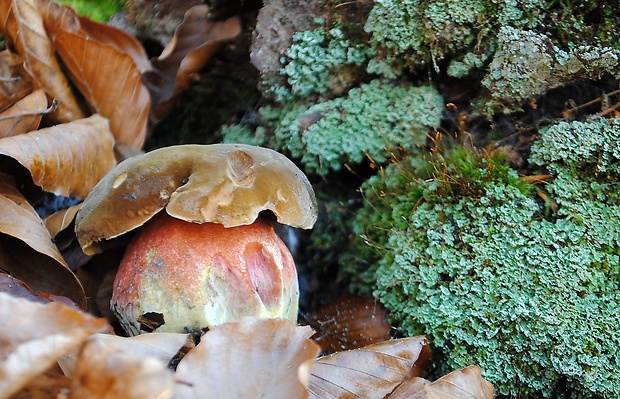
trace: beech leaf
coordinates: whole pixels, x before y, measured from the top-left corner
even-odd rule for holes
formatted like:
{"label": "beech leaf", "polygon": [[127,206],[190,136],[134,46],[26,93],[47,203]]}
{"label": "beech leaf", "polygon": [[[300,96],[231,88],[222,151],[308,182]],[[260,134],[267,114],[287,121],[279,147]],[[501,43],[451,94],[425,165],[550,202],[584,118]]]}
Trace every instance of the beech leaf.
{"label": "beech leaf", "polygon": [[105,321],[58,303],[41,304],[20,298],[15,298],[5,293],[0,292],[0,358],[0,399],[8,398],[27,384],[29,380],[44,372],[66,353],[79,346],[93,333],[105,330],[108,326]]}
{"label": "beech leaf", "polygon": [[383,398],[390,393],[407,378],[410,376],[416,363],[424,363],[428,361],[428,345],[424,337],[413,337],[393,340],[367,346],[363,348],[340,352],[317,359],[314,363],[309,381],[308,389],[311,398],[327,399],[332,398]]}
{"label": "beech leaf", "polygon": [[25,70],[23,66],[23,60],[19,55],[12,53],[8,50],[0,51],[0,110],[2,110],[24,97],[32,91],[33,82],[31,77]]}
{"label": "beech leaf", "polygon": [[47,128],[16,136],[0,139],[0,154],[8,156],[16,160],[29,170],[35,184],[41,187],[46,191],[65,196],[73,196],[79,198],[84,198],[96,184],[115,164],[113,149],[113,137],[109,131],[108,120],[98,115],[94,115],[89,118]]}
{"label": "beech leaf", "polygon": [[353,349],[391,339],[390,333],[391,327],[387,320],[387,311],[374,297],[355,294],[348,294],[338,298],[330,303],[305,316],[307,323],[318,332],[313,338],[321,347],[323,351],[334,352]]}
{"label": "beech leaf", "polygon": [[81,308],[86,308],[86,298],[81,285],[74,274],[67,266],[58,249],[54,244],[50,235],[37,213],[17,189],[12,177],[0,172],[0,233],[4,233],[0,238],[0,267],[22,281],[35,291],[41,291],[57,295],[66,296]]}
{"label": "beech leaf", "polygon": [[239,321],[220,325],[212,329],[203,336],[200,343],[185,356],[178,365],[176,376],[175,398],[181,399],[198,398],[202,399],[215,398],[268,398],[277,399],[306,398],[308,393],[300,380],[300,373],[308,369],[300,366],[318,355],[319,347],[308,338],[312,333],[310,327],[298,327],[288,320],[278,319],[243,318]]}
{"label": "beech leaf", "polygon": [[152,357],[137,357],[109,344],[102,335],[96,335],[89,338],[79,352],[76,367],[72,377],[72,382],[67,399],[119,399],[170,398],[174,385],[172,372],[159,359]]}
{"label": "beech leaf", "polygon": [[17,135],[29,132],[38,128],[43,115],[50,112],[53,108],[47,108],[47,98],[44,91],[40,89],[35,91],[21,99],[9,108],[0,114],[0,133],[5,137]]}
{"label": "beech leaf", "polygon": [[4,35],[24,59],[27,70],[43,88],[50,99],[58,101],[58,107],[53,116],[59,121],[63,123],[82,118],[86,116],[80,107],[72,91],[69,83],[56,58],[53,46],[45,30],[42,17],[36,0],[22,0],[18,1],[0,0],[0,29]]}
{"label": "beech leaf", "polygon": [[143,145],[146,137],[150,100],[149,92],[142,82],[140,70],[136,65],[131,55],[122,52],[115,46],[95,40],[82,32],[75,33],[60,29],[56,35],[54,43],[58,52],[79,90],[91,106],[92,110],[110,119],[110,128],[117,142],[140,149]]}
{"label": "beech leaf", "polygon": [[389,397],[391,399],[494,399],[494,389],[492,385],[482,377],[480,366],[468,366],[468,367],[454,371],[433,382],[417,377],[406,381],[393,392]]}
{"label": "beech leaf", "polygon": [[206,65],[224,43],[238,35],[241,31],[241,23],[239,17],[233,17],[223,21],[211,21],[206,18],[208,7],[204,5],[198,5],[189,9],[186,13],[183,21],[178,27],[173,38],[159,57],[150,60],[156,70],[147,72],[144,75],[152,95],[154,108],[151,117],[156,122],[165,115],[177,96],[191,83],[193,75]]}

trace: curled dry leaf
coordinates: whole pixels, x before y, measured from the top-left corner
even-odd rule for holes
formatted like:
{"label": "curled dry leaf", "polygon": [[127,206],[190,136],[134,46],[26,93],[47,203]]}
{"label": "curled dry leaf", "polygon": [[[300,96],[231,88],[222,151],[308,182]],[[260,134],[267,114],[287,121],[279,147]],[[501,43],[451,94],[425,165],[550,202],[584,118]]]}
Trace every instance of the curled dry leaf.
{"label": "curled dry leaf", "polygon": [[307,398],[307,392],[302,382],[307,376],[300,376],[307,368],[302,366],[315,357],[319,351],[319,347],[308,338],[313,333],[309,327],[299,327],[290,321],[283,319],[269,319],[245,318],[236,322],[228,323],[215,327],[203,336],[200,343],[183,358],[177,367],[175,393],[175,398],[181,399],[236,398],[257,398],[262,397],[274,399]]}
{"label": "curled dry leaf", "polygon": [[366,398],[370,399],[383,398],[390,393],[407,378],[411,376],[413,370],[418,369],[429,360],[428,346],[425,337],[412,337],[387,341],[362,348],[337,353],[317,359],[313,365],[308,387],[311,398]]}
{"label": "curled dry leaf", "polygon": [[211,21],[206,18],[208,7],[204,5],[196,5],[186,12],[184,19],[177,29],[173,38],[159,57],[151,60],[154,70],[145,73],[144,76],[153,98],[153,111],[151,116],[153,121],[158,121],[165,115],[177,96],[191,83],[193,75],[206,65],[224,43],[238,35],[241,31],[241,20],[236,16],[223,21]]}
{"label": "curled dry leaf", "polygon": [[[128,357],[136,360],[147,358],[154,358],[159,360],[163,364],[168,364],[173,357],[183,348],[190,348],[194,347],[193,338],[188,334],[164,333],[153,333],[129,338],[106,334],[96,334],[91,338],[100,342],[97,345],[101,347],[105,346],[105,351],[115,352],[122,352]],[[66,375],[73,375],[76,368],[77,362],[78,351],[74,351],[60,359],[59,363]]]}
{"label": "curled dry leaf", "polygon": [[95,40],[105,34],[119,34],[117,29],[106,25],[102,25],[97,28],[101,31],[95,37],[82,30],[75,33],[61,29],[56,34],[54,43],[59,54],[78,88],[89,104],[93,111],[109,118],[111,130],[117,142],[136,148],[142,148],[146,137],[148,117],[151,102],[148,91],[141,78],[141,72],[131,55],[119,48],[117,42],[110,43]]}
{"label": "curled dry leaf", "polygon": [[4,234],[0,238],[0,267],[21,280],[34,290],[68,297],[82,309],[86,308],[86,298],[81,285],[74,274],[67,266],[38,214],[16,188],[13,179],[8,175],[0,174],[0,233]]}
{"label": "curled dry leaf", "polygon": [[17,102],[12,106],[0,114],[0,131],[3,137],[13,136],[29,132],[37,129],[44,113],[49,113],[54,107],[47,108],[47,98],[43,90],[36,90]]}
{"label": "curled dry leaf", "polygon": [[104,339],[100,334],[89,338],[78,354],[77,363],[73,376],[67,399],[120,399],[135,399],[154,398],[163,399],[171,397],[172,391],[174,385],[172,372],[166,368],[165,363],[154,357],[135,357],[112,345]]}
{"label": "curled dry leaf", "polygon": [[107,328],[107,323],[102,319],[98,319],[87,314],[58,303],[42,304],[19,298],[15,298],[5,293],[0,293],[0,356],[0,399],[10,398],[13,393],[18,391],[33,378],[50,368],[59,358],[73,349],[78,347],[93,333],[103,331]]}
{"label": "curled dry leaf", "polygon": [[494,389],[492,385],[482,377],[480,366],[469,366],[467,367],[450,373],[433,382],[417,377],[406,381],[393,392],[389,397],[391,399],[494,399]]}
{"label": "curled dry leaf", "polygon": [[269,149],[241,144],[216,144],[212,145],[183,145],[162,148],[124,161],[104,177],[91,192],[85,201],[76,218],[76,235],[86,254],[102,252],[101,243],[111,239],[142,225],[165,207],[168,214],[182,220],[200,223],[208,222],[219,223],[227,227],[251,224],[262,210],[272,211],[280,223],[303,228],[311,228],[317,217],[316,201],[312,187],[306,177],[293,162],[281,154]]}
{"label": "curled dry leaf", "polygon": [[314,312],[309,313],[305,318],[309,325],[318,332],[313,338],[321,347],[324,352],[334,352],[358,348],[390,339],[391,325],[386,321],[387,313],[384,307],[372,297],[355,294],[348,294],[338,298],[332,302]]}
{"label": "curled dry leaf", "polygon": [[73,196],[79,198],[84,198],[96,184],[115,164],[113,149],[114,140],[110,132],[107,119],[96,114],[88,118],[31,132],[17,136],[0,139],[0,154],[8,156],[16,160],[29,170],[35,184],[41,187],[46,191],[65,196]]}
{"label": "curled dry leaf", "polygon": [[81,202],[68,208],[60,210],[45,218],[44,223],[46,227],[50,233],[52,237],[56,238],[61,232],[68,228],[72,224],[77,213],[81,206]]}
{"label": "curled dry leaf", "polygon": [[23,57],[29,72],[45,91],[50,99],[59,101],[54,116],[58,121],[64,123],[83,118],[87,116],[80,107],[72,91],[69,83],[56,58],[53,46],[45,30],[41,13],[36,0],[22,0],[18,1],[2,0],[0,4],[0,31],[7,39],[10,45]]}
{"label": "curled dry leaf", "polygon": [[3,110],[25,96],[32,91],[33,82],[31,77],[25,70],[23,66],[23,60],[19,55],[12,53],[8,50],[0,51],[0,110]]}

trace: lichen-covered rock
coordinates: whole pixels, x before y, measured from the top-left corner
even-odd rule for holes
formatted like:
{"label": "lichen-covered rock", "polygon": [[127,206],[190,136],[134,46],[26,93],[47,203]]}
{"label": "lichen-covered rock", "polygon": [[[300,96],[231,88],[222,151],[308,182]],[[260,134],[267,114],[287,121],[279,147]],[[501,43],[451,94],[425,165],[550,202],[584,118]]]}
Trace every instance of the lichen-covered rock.
{"label": "lichen-covered rock", "polygon": [[393,164],[363,187],[369,202],[355,223],[374,235],[366,237],[379,257],[374,257],[375,296],[389,308],[405,335],[426,334],[437,355],[436,364],[444,371],[477,363],[500,394],[512,397],[618,397],[620,393],[620,360],[616,355],[620,342],[620,314],[617,310],[620,279],[620,180],[619,121],[615,119],[586,123],[562,123],[543,131],[541,140],[533,146],[531,162],[548,168],[555,176],[544,186],[554,207],[547,203],[494,153],[469,153],[456,149],[421,160]]}
{"label": "lichen-covered rock", "polygon": [[479,54],[487,52],[497,29],[502,26],[510,26],[530,28],[538,25],[545,1],[539,0],[497,1],[489,0],[468,0],[462,1],[446,0],[430,2],[419,0],[377,0],[365,24],[365,30],[371,34],[371,43],[381,49],[369,65],[369,71],[386,75],[399,74],[402,68],[412,68],[431,63],[437,70],[437,62],[449,56],[463,56],[477,49]]}
{"label": "lichen-covered rock", "polygon": [[620,64],[620,51],[607,47],[579,46],[567,52],[560,49],[545,35],[531,31],[521,30],[503,26],[498,35],[498,47],[488,68],[488,73],[482,81],[488,90],[491,98],[486,105],[492,111],[505,106],[505,113],[519,108],[521,104],[558,86],[576,81],[588,79],[596,80],[606,75],[619,76],[618,68]]}
{"label": "lichen-covered rock", "polygon": [[322,175],[339,170],[346,164],[360,164],[368,155],[377,162],[382,163],[390,157],[390,151],[400,146],[410,150],[424,144],[430,128],[439,126],[443,108],[443,98],[433,87],[398,86],[383,80],[376,80],[350,90],[347,97],[341,97],[314,105],[308,108],[302,107],[294,110],[284,117],[275,131],[275,137],[282,147],[290,151],[293,157],[301,159],[306,171]]}

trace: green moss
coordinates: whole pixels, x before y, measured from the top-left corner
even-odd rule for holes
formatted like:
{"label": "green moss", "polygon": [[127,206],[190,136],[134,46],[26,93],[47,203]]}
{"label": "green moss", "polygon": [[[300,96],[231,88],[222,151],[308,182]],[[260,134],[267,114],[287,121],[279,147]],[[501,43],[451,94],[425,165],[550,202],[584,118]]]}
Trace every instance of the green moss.
{"label": "green moss", "polygon": [[[414,0],[377,0],[365,24],[365,30],[371,34],[371,43],[378,48],[377,57],[390,64],[397,73],[404,68],[413,68],[426,64],[433,64],[437,69],[437,62],[445,58],[474,52],[485,53],[490,45],[498,28],[502,26],[512,26],[530,28],[539,25],[540,15],[546,6],[546,2],[542,0],[509,0],[505,1],[487,0],[464,0],[459,1],[449,0],[436,1]],[[383,63],[371,63],[371,72],[380,72],[375,66]]]}
{"label": "green moss", "polygon": [[123,10],[127,1],[123,0],[59,0],[59,2],[67,5],[73,8],[79,15],[87,17],[95,21],[102,22],[107,22],[112,15]]}
{"label": "green moss", "polygon": [[365,63],[372,52],[371,48],[351,43],[347,40],[339,24],[328,30],[324,27],[320,27],[312,31],[297,32],[292,35],[293,43],[281,61],[284,66],[279,73],[287,76],[288,87],[277,87],[272,89],[280,102],[295,98],[302,98],[312,95],[319,95],[325,98],[331,93],[340,94],[351,87],[356,75],[360,73],[360,66]]}
{"label": "green moss", "polygon": [[356,220],[358,228],[366,232],[366,241],[372,241],[377,266],[361,265],[357,271],[375,279],[375,294],[390,310],[402,332],[407,335],[426,334],[435,350],[437,366],[441,372],[479,363],[485,377],[493,383],[500,394],[508,397],[618,397],[620,393],[620,359],[616,354],[620,341],[620,313],[616,311],[620,296],[620,228],[618,120],[601,120],[590,123],[559,124],[545,131],[532,150],[532,162],[553,171],[555,177],[544,187],[559,207],[557,212],[547,215],[539,198],[499,157],[476,154],[467,157],[455,150],[423,160],[416,160],[391,165],[364,186],[367,204]]}
{"label": "green moss", "polygon": [[331,171],[340,170],[344,164],[360,164],[368,155],[377,162],[382,163],[390,157],[390,152],[401,146],[410,150],[425,143],[428,130],[439,125],[443,109],[443,99],[433,87],[398,86],[386,81],[375,80],[367,84],[350,90],[347,96],[324,102],[308,107],[298,107],[284,117],[275,131],[275,135],[280,147],[289,150],[293,157],[301,159],[306,171],[323,175]]}

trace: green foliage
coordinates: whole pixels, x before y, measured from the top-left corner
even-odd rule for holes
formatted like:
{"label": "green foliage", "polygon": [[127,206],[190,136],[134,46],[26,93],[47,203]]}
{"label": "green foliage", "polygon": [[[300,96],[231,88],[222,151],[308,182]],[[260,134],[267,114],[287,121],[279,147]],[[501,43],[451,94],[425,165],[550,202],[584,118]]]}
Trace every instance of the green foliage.
{"label": "green foliage", "polygon": [[432,155],[426,160],[412,160],[391,165],[364,186],[367,205],[356,220],[358,229],[366,232],[366,241],[372,241],[376,264],[365,271],[366,277],[375,277],[375,294],[391,311],[405,335],[426,334],[435,350],[437,367],[443,372],[477,363],[501,395],[516,397],[559,397],[568,392],[571,397],[620,397],[620,359],[616,354],[620,341],[620,313],[616,310],[620,299],[620,228],[618,120],[601,120],[593,123],[561,123],[545,131],[532,150],[532,162],[548,168],[556,175],[545,187],[560,209],[550,215],[534,192],[501,159],[489,154],[462,155],[464,150],[448,150],[444,156]]}
{"label": "green foliage", "polygon": [[126,2],[125,0],[59,0],[59,2],[67,5],[73,8],[79,15],[88,17],[92,20],[99,22],[105,22],[109,20],[112,15],[123,10]]}
{"label": "green foliage", "polygon": [[278,87],[273,89],[280,101],[289,100],[293,97],[302,98],[312,95],[324,95],[332,91],[339,92],[349,88],[351,77],[357,73],[360,65],[364,64],[368,57],[372,52],[371,48],[350,44],[340,27],[336,26],[328,30],[324,27],[320,27],[312,31],[297,32],[292,36],[293,43],[281,60],[284,66],[280,72],[287,76],[287,80],[290,87]]}
{"label": "green foliage", "polygon": [[421,0],[376,0],[365,25],[365,30],[372,34],[371,43],[383,51],[376,51],[377,57],[369,66],[369,71],[377,73],[386,69],[386,62],[392,66],[397,74],[400,69],[414,67],[428,63],[434,63],[448,56],[463,56],[477,49],[486,52],[495,33],[499,27],[507,25],[528,28],[538,25],[540,21],[540,14],[547,3],[543,0],[445,0],[432,2]]}
{"label": "green foliage", "polygon": [[361,163],[367,155],[380,164],[390,157],[390,152],[400,146],[410,150],[424,143],[430,128],[439,126],[440,120],[443,110],[443,100],[439,93],[432,87],[399,86],[385,81],[375,80],[350,90],[347,96],[316,104],[308,108],[299,107],[288,113],[281,121],[275,132],[276,139],[280,147],[289,150],[293,157],[301,159],[306,171],[324,175],[331,171],[338,171],[347,163]]}

